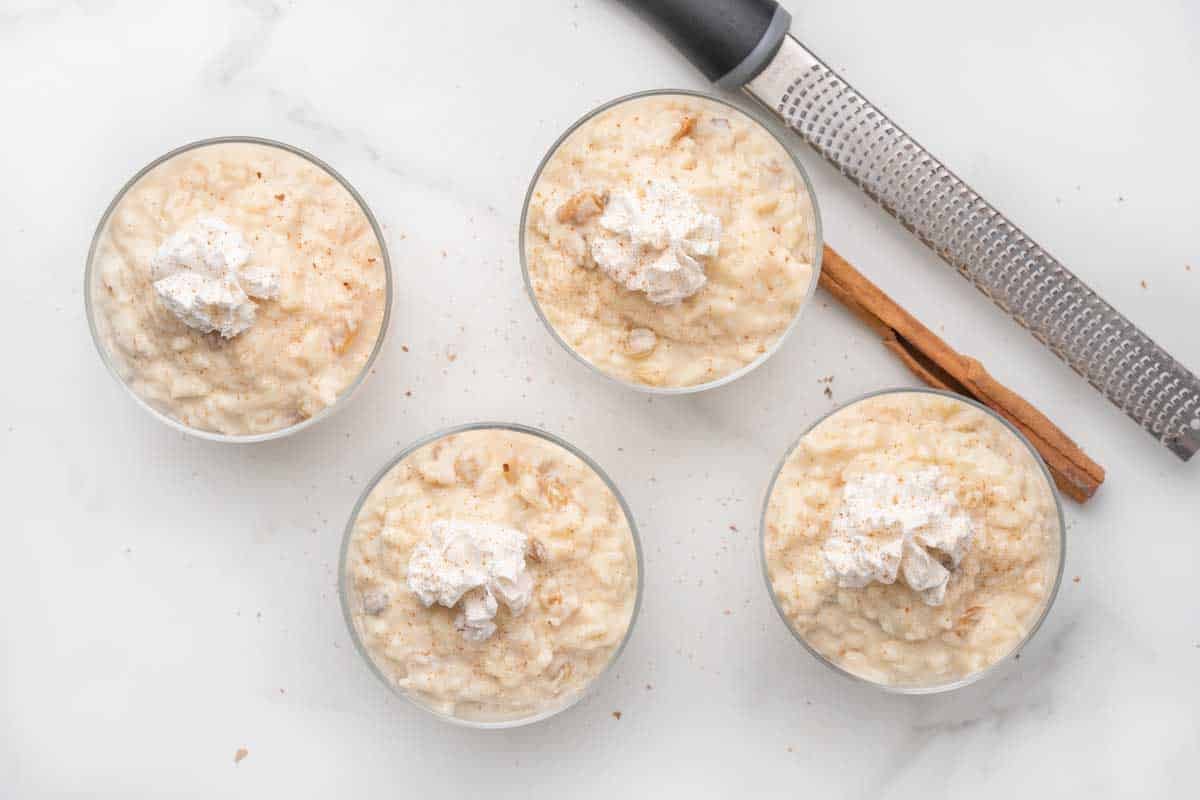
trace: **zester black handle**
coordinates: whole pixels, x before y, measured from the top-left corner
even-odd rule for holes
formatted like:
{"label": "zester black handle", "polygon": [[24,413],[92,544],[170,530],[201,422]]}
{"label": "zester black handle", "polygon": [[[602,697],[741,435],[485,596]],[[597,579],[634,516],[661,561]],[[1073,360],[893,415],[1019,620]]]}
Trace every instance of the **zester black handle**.
{"label": "zester black handle", "polygon": [[711,81],[724,88],[737,88],[747,83],[760,73],[779,48],[790,25],[790,15],[774,0],[621,0],[653,25]]}

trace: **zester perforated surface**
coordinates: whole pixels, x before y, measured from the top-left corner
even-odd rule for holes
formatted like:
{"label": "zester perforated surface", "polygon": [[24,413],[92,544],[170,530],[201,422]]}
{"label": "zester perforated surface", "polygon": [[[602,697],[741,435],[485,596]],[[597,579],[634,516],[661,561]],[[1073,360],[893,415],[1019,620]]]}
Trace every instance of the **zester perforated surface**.
{"label": "zester perforated surface", "polygon": [[788,125],[851,180],[1140,425],[1186,460],[1200,448],[1200,380],[1173,358],[1025,234],[795,40],[788,37],[767,73],[750,84],[749,92],[781,115]]}

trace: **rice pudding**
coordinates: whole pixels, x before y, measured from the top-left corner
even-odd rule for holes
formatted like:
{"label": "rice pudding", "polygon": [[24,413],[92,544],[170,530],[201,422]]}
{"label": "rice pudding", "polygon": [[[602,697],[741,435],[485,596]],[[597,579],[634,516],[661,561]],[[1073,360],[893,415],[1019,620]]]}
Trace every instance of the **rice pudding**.
{"label": "rice pudding", "polygon": [[629,517],[607,480],[577,455],[538,432],[483,425],[451,432],[404,453],[369,490],[348,529],[341,569],[343,607],[357,644],[386,681],[411,699],[442,716],[479,723],[517,723],[547,716],[570,705],[607,668],[625,641],[635,613],[639,592],[639,555]]}
{"label": "rice pudding", "polygon": [[700,388],[742,371],[764,359],[789,329],[815,285],[820,248],[819,224],[807,181],[790,154],[760,123],[725,102],[686,93],[657,93],[616,101],[585,118],[561,139],[536,174],[527,199],[522,231],[522,253],[530,292],[545,321],[569,349],[606,375],[637,386],[664,389]]}
{"label": "rice pudding", "polygon": [[1062,557],[1062,532],[1058,504],[1047,474],[1029,446],[993,414],[976,405],[945,393],[918,390],[881,393],[850,403],[816,424],[787,456],[772,485],[763,518],[764,563],[769,586],[783,618],[811,649],[839,668],[877,684],[914,689],[947,687],[977,674],[1014,652],[1037,628],[1057,589]]}
{"label": "rice pudding", "polygon": [[251,140],[214,140],[171,153],[140,174],[114,202],[94,240],[87,288],[94,334],[107,361],[132,392],[154,410],[192,430],[232,437],[261,436],[300,425],[342,399],[366,370],[383,332],[391,290],[383,243],[367,210],[342,180],[312,160],[281,145]]}

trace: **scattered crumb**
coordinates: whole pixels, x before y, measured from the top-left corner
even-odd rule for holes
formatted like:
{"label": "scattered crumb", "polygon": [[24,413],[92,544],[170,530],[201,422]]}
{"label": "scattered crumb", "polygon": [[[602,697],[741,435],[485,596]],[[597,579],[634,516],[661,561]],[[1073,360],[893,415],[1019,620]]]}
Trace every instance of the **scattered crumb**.
{"label": "scattered crumb", "polygon": [[279,688],[279,692],[281,695],[285,695],[286,693],[284,688]]}
{"label": "scattered crumb", "polygon": [[738,527],[734,524],[730,524],[729,526],[729,530],[733,532],[738,532]]}
{"label": "scattered crumb", "polygon": [[275,194],[275,199],[280,202],[283,202],[285,199],[285,194]]}
{"label": "scattered crumb", "polygon": [[451,352],[447,352],[447,358],[449,362],[454,362],[457,358],[457,354]]}
{"label": "scattered crumb", "polygon": [[786,747],[786,751],[790,753],[795,751],[793,749],[793,748],[790,744]]}
{"label": "scattered crumb", "polygon": [[410,390],[409,390],[405,392],[405,396],[408,397],[412,397],[413,395],[412,391]]}
{"label": "scattered crumb", "polygon": [[1146,289],[1148,288],[1147,282],[1144,280],[1140,281],[1141,288]]}
{"label": "scattered crumb", "polygon": [[1019,660],[1022,654],[1018,653],[1014,655],[1014,660]]}
{"label": "scattered crumb", "polygon": [[613,718],[617,720],[620,720],[622,716],[622,712],[620,711],[613,711],[612,714]]}
{"label": "scattered crumb", "polygon": [[[653,689],[653,685],[648,683],[645,686],[645,690],[649,691]],[[1200,647],[1200,644],[1198,644],[1197,647]]]}
{"label": "scattered crumb", "polygon": [[248,750],[244,747],[236,750],[234,757],[234,763],[237,764],[241,762],[248,754]]}
{"label": "scattered crumb", "polygon": [[1073,582],[1077,584],[1081,582],[1081,578],[1080,576],[1076,576],[1073,578]]}
{"label": "scattered crumb", "polygon": [[410,351],[407,345],[401,345],[401,350],[406,353]]}
{"label": "scattered crumb", "polygon": [[259,171],[257,173],[256,171],[256,176],[259,180],[260,179],[262,178],[262,173]]}
{"label": "scattered crumb", "polygon": [[828,399],[832,400],[833,396],[832,390],[829,386],[825,386],[823,392]]}

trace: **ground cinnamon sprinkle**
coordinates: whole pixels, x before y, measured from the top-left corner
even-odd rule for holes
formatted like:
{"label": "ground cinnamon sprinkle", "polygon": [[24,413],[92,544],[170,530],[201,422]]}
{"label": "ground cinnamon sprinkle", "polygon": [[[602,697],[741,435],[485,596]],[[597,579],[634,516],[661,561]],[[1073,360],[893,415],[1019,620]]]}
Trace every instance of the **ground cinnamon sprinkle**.
{"label": "ground cinnamon sprinkle", "polygon": [[675,144],[681,139],[689,135],[693,130],[697,120],[696,115],[687,115],[682,119],[679,127],[673,135],[670,141],[671,146]]}

